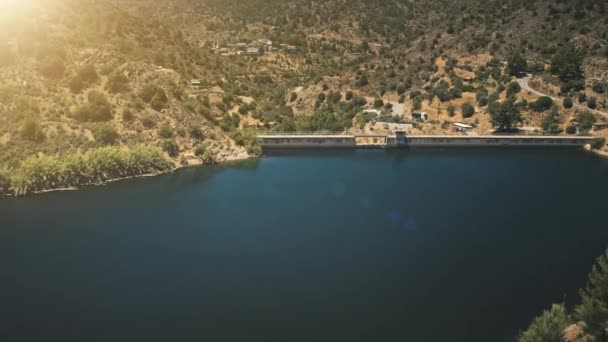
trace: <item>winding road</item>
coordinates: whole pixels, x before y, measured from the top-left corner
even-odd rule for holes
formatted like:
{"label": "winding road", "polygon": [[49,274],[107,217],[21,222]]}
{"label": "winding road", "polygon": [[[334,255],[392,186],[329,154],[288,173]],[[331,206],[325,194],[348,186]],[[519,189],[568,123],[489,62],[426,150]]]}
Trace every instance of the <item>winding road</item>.
{"label": "winding road", "polygon": [[[554,100],[561,103],[564,99],[548,95],[535,90],[529,86],[529,81],[532,77],[529,73],[525,77],[521,78],[516,78],[518,83],[522,89],[522,90],[530,92],[540,96],[545,96],[549,97]],[[591,112],[604,117],[604,118],[608,118],[608,113],[603,112],[598,110],[591,109],[585,106],[578,104],[574,104],[573,107],[578,109],[590,111]]]}

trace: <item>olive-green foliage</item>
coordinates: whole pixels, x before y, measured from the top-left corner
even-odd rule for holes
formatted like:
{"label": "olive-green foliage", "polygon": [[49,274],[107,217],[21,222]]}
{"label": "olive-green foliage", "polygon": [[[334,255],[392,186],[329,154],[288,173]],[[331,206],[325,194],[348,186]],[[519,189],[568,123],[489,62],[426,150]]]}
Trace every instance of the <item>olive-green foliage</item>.
{"label": "olive-green foliage", "polygon": [[564,108],[569,109],[573,107],[573,102],[572,98],[568,96],[564,98],[563,103]]}
{"label": "olive-green foliage", "polygon": [[158,89],[159,88],[152,84],[148,84],[144,86],[140,92],[139,96],[147,103],[150,103],[153,97],[156,93]]}
{"label": "olive-green foliage", "polygon": [[105,89],[112,93],[121,93],[129,91],[130,87],[129,82],[125,75],[121,72],[119,70],[115,70],[109,75],[105,85]]}
{"label": "olive-green foliage", "polygon": [[591,144],[591,147],[595,149],[599,149],[603,148],[606,144],[606,138],[602,137],[595,137]]}
{"label": "olive-green foliage", "polygon": [[171,161],[167,160],[159,149],[145,146],[137,146],[130,149],[115,147],[107,147],[92,149],[83,155],[79,153],[72,154],[60,159],[52,156],[33,156],[23,161],[12,179],[12,189],[16,195],[21,196],[35,192],[75,186],[93,183],[99,183],[119,178],[164,172],[172,169],[173,165]]}
{"label": "olive-green foliage", "polygon": [[550,97],[546,96],[542,96],[537,99],[534,103],[530,105],[531,109],[536,112],[543,112],[549,109],[553,106],[553,101]]}
{"label": "olive-green foliage", "polygon": [[31,118],[29,118],[24,121],[20,132],[23,139],[29,140],[35,142],[41,142],[44,138],[41,128],[38,122]]}
{"label": "olive-green foliage", "polygon": [[577,127],[574,125],[568,125],[566,128],[566,133],[572,135],[573,135],[577,133]]}
{"label": "olive-green foliage", "polygon": [[473,116],[475,112],[475,109],[473,105],[467,102],[468,103],[463,103],[461,107],[462,115],[463,118],[468,118]]}
{"label": "olive-green foliage", "polygon": [[240,146],[244,146],[249,154],[260,154],[262,151],[260,143],[254,131],[250,130],[244,130],[242,131],[238,131],[233,134],[232,137],[236,144]]}
{"label": "olive-green foliage", "polygon": [[561,121],[561,115],[557,107],[553,106],[550,112],[545,115],[542,120],[541,125],[544,132],[552,134],[558,134],[562,132],[562,128],[560,127]]}
{"label": "olive-green foliage", "polygon": [[179,153],[179,147],[174,139],[165,139],[162,143],[162,147],[165,152],[170,156],[172,157],[176,157]]}
{"label": "olive-green foliage", "polygon": [[11,175],[10,171],[4,168],[0,168],[0,198],[3,194],[7,194],[10,190],[11,186]]}
{"label": "olive-green foliage", "polygon": [[521,88],[517,82],[511,82],[507,87],[507,94],[506,92],[507,97],[510,97],[515,95],[521,91]]}
{"label": "olive-green foliage", "polygon": [[199,140],[204,140],[205,137],[203,132],[202,129],[196,126],[192,126],[188,131],[189,136],[194,139]]}
{"label": "olive-green foliage", "polygon": [[201,144],[196,147],[194,152],[195,156],[199,157],[203,163],[208,164],[212,164],[216,162],[216,152],[211,147],[206,144]]}
{"label": "olive-green foliage", "polygon": [[518,52],[513,51],[510,55],[507,62],[508,64],[507,70],[509,75],[514,76],[519,76],[527,71],[528,67],[528,63],[526,59]]}
{"label": "olive-green foliage", "polygon": [[551,309],[543,312],[541,316],[537,317],[526,330],[519,335],[517,341],[520,342],[564,342],[563,335],[564,330],[568,325],[568,316],[564,304],[554,304]]}
{"label": "olive-green foliage", "polygon": [[455,116],[456,111],[456,107],[454,105],[450,104],[449,106],[448,104],[447,111],[448,115],[451,117]]}
{"label": "olive-green foliage", "polygon": [[105,145],[111,145],[115,144],[119,137],[119,135],[112,126],[108,125],[103,125],[96,130],[94,135],[97,142],[98,141],[100,144]]}
{"label": "olive-green foliage", "polygon": [[583,111],[585,112],[580,113],[577,118],[578,128],[579,130],[584,132],[589,131],[593,126],[594,121],[595,123],[595,116],[591,113],[588,111]]}
{"label": "olive-green foliage", "polygon": [[172,127],[166,124],[163,124],[159,129],[159,135],[161,138],[168,139],[172,138],[174,134]]}
{"label": "olive-green foliage", "polygon": [[521,111],[515,103],[515,98],[509,98],[502,103],[496,102],[492,103],[489,108],[489,111],[492,123],[494,127],[501,131],[510,131],[514,129],[515,124],[522,121]]}
{"label": "olive-green foliage", "polygon": [[159,88],[158,88],[155,94],[152,98],[150,102],[151,107],[156,110],[159,111],[165,108],[167,108],[166,107],[168,103],[168,99],[163,89]]}
{"label": "olive-green foliage", "polygon": [[593,267],[591,272],[588,277],[588,281],[584,289],[580,290],[580,296],[583,302],[575,308],[575,316],[586,323],[585,331],[590,334],[596,336],[603,333],[608,326],[608,251],[597,259],[596,263]]}
{"label": "olive-green foliage", "polygon": [[112,114],[111,107],[104,93],[98,91],[92,90],[87,94],[88,102],[80,106],[74,111],[73,116],[76,120],[84,122],[89,121],[97,122],[102,121],[107,121],[112,119]]}
{"label": "olive-green foliage", "polygon": [[551,63],[551,72],[559,76],[561,83],[562,81],[561,92],[566,93],[572,90],[582,90],[584,87],[584,72],[582,67],[584,58],[584,52],[580,49],[576,48],[573,43],[568,43],[557,51],[553,57]]}

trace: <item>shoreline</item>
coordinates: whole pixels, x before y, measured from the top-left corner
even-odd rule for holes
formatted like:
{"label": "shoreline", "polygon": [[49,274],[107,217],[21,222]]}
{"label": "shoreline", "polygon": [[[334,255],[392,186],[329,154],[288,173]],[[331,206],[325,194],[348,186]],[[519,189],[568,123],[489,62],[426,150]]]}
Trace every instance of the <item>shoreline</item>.
{"label": "shoreline", "polygon": [[[105,181],[101,183],[88,183],[76,186],[65,188],[49,189],[33,192],[30,194],[23,196],[15,196],[12,192],[2,195],[0,193],[0,201],[4,198],[29,197],[30,196],[58,192],[77,191],[87,187],[95,187],[102,186],[130,179],[148,178],[171,174],[184,169],[198,167],[216,165],[226,165],[247,160],[256,159],[262,157],[262,155],[242,155],[229,156],[225,159],[219,162],[212,164],[206,164],[201,161],[194,163],[190,163],[186,165],[182,165],[176,164],[176,167],[169,171],[150,174],[145,174],[118,178]],[[600,157],[608,158],[608,152],[594,149],[592,149],[590,145],[585,145],[584,150]],[[364,145],[347,146],[354,149],[364,149],[377,148],[377,145],[368,146]],[[496,146],[494,147],[503,148],[507,146]],[[284,149],[281,147],[277,147],[275,148]],[[490,145],[486,148],[492,148]],[[314,150],[319,147],[313,147]]]}
{"label": "shoreline", "polygon": [[230,156],[219,162],[212,164],[206,164],[201,162],[184,165],[176,164],[176,167],[168,171],[150,174],[145,174],[112,179],[99,183],[87,183],[76,186],[65,188],[47,189],[33,192],[24,196],[16,196],[12,192],[5,194],[0,194],[0,201],[4,198],[23,198],[36,195],[58,192],[78,191],[86,187],[95,187],[102,186],[126,180],[141,178],[148,178],[171,174],[183,169],[194,167],[198,167],[210,165],[224,165],[251,159],[257,158],[260,156],[252,155],[246,155],[242,154],[240,155]]}

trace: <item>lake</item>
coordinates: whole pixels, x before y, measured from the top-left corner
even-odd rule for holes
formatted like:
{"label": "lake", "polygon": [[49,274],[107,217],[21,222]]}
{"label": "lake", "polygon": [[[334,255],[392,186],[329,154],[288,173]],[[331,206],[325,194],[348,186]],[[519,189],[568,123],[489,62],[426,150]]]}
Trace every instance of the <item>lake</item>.
{"label": "lake", "polygon": [[509,341],[536,316],[555,302],[577,303],[577,290],[584,285],[594,259],[608,246],[608,230],[603,216],[608,192],[608,161],[577,149],[430,149],[420,150],[277,151],[257,160],[222,166],[191,168],[166,176],[124,181],[101,187],[0,201],[0,338],[5,341],[255,341]]}

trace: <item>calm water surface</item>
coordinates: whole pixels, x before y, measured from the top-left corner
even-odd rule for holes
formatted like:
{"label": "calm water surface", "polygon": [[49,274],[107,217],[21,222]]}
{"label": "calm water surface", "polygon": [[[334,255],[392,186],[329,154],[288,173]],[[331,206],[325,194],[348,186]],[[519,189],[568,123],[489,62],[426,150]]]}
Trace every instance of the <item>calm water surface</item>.
{"label": "calm water surface", "polygon": [[264,158],[231,166],[203,167],[156,178],[133,180],[85,190],[0,201],[0,341],[240,341],[508,341],[537,314],[554,302],[574,303],[593,262],[608,244],[608,231],[604,216],[608,190],[608,162],[578,150],[507,150],[336,151],[275,153]]}

